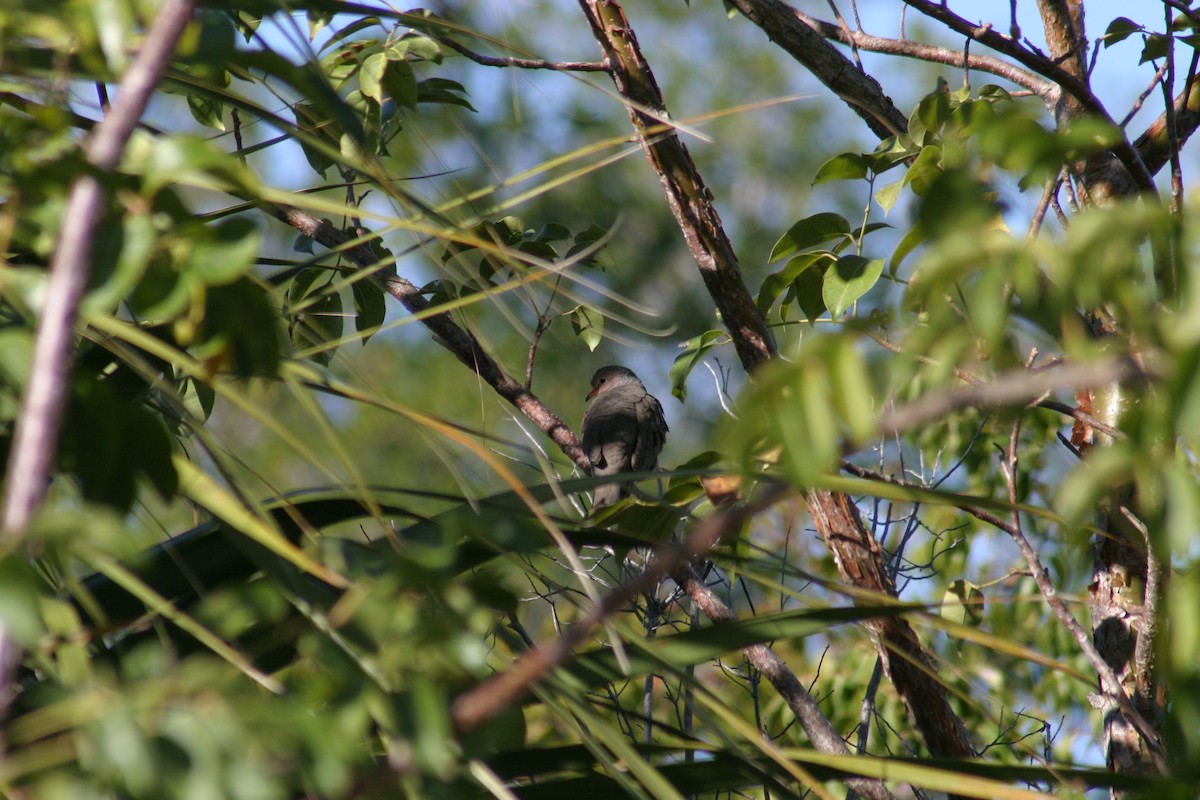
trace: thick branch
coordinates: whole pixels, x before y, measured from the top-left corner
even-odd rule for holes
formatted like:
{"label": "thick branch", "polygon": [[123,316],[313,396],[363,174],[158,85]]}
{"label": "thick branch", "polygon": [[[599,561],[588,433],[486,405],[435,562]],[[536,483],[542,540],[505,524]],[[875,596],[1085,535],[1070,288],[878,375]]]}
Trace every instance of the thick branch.
{"label": "thick branch", "polygon": [[[932,659],[922,646],[916,633],[904,618],[890,617],[865,622],[886,673],[897,691],[914,725],[920,732],[931,753],[937,757],[972,758],[976,754],[965,726],[950,706]],[[811,490],[808,495],[820,498],[820,502],[810,501],[809,505],[816,528],[826,543],[844,580],[858,588],[892,597],[897,597],[894,585],[883,565],[882,548],[863,526],[853,502],[846,495]]]}
{"label": "thick branch", "polygon": [[776,346],[773,337],[744,282],[735,252],[725,233],[709,192],[686,147],[673,130],[663,125],[669,118],[661,93],[633,32],[619,5],[611,0],[580,0],[580,5],[603,52],[616,88],[625,101],[640,143],[662,184],[666,197],[710,295],[713,299],[732,338],[742,364],[749,371],[776,354]]}
{"label": "thick branch", "polygon": [[[615,0],[579,0],[607,59],[618,90],[629,105],[631,117],[650,161],[660,177],[669,202],[712,296],[734,341],[744,369],[749,373],[776,352],[772,340],[743,281],[710,197],[685,149],[672,132],[656,136],[650,111],[661,120],[668,118],[662,100],[633,32]],[[939,687],[916,635],[907,624],[888,624],[875,642],[894,683],[911,709],[933,712],[922,720],[921,729],[932,752],[947,756],[973,755],[962,724],[942,698],[940,706],[925,695]],[[847,532],[845,538],[873,542],[848,496],[810,490],[804,495],[811,514],[827,530]],[[780,2],[760,2],[752,5],[775,9],[774,22],[802,31],[802,39],[818,50],[833,54],[845,69],[846,86],[861,90],[864,78],[839,52],[796,19]],[[886,574],[878,545],[858,548],[853,557],[866,570]],[[882,592],[879,582],[860,582],[860,573],[842,570],[844,578],[860,588]],[[906,122],[874,86],[886,106],[879,106],[880,113],[896,112],[894,118],[881,117],[904,128]],[[902,657],[890,659],[893,651]]]}
{"label": "thick branch", "polygon": [[899,111],[874,78],[863,72],[797,15],[796,10],[779,0],[732,0],[732,4],[748,19],[761,28],[768,37],[801,64],[852,108],[880,139],[907,131],[907,117]]}

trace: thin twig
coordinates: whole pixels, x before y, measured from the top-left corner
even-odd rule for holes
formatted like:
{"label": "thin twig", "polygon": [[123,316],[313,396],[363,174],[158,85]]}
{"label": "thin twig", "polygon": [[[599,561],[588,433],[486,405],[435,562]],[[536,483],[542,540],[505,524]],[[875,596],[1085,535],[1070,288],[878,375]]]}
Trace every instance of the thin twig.
{"label": "thin twig", "polygon": [[[924,0],[902,0],[905,4],[936,20],[959,34],[966,35],[995,50],[1009,56],[1027,68],[1057,84],[1075,99],[1084,110],[1111,124],[1115,124],[1104,106],[1084,82],[1044,55],[996,31],[989,25],[978,25],[952,12],[946,4]],[[1129,172],[1139,190],[1156,196],[1156,187],[1151,174],[1137,150],[1124,138],[1112,148],[1113,152]]]}
{"label": "thin twig", "polygon": [[[838,23],[843,36],[842,40],[850,44],[852,54],[855,64],[860,71],[865,71],[861,59],[858,46],[853,33],[846,22],[833,0],[828,0],[828,4]],[[797,12],[797,16],[800,16],[800,12]]]}
{"label": "thin twig", "polygon": [[1026,89],[1050,103],[1058,97],[1058,89],[1054,84],[1041,78],[1035,73],[998,58],[984,55],[966,53],[906,39],[896,39],[871,35],[861,31],[849,31],[844,24],[836,25],[796,10],[795,17],[825,38],[847,44],[857,51],[875,52],[923,61],[965,67],[970,70],[996,75]]}
{"label": "thin twig", "polygon": [[[1148,748],[1161,769],[1165,763],[1161,745],[1142,715],[1131,703],[1114,671],[1097,650],[1089,635],[1073,616],[1059,595],[1038,555],[1020,529],[1013,524],[978,506],[955,503],[961,510],[1009,534],[1020,550],[1040,591],[1055,615],[1067,629],[1100,677],[1106,695],[1114,699],[1123,714],[1135,727],[1145,740]],[[877,473],[847,462],[842,462],[842,469],[858,477],[910,488],[923,488],[919,484]]]}
{"label": "thin twig", "polygon": [[1039,204],[1034,213],[1027,236],[1028,241],[1036,238],[1039,232],[1046,214],[1058,191],[1061,181],[1061,175],[1057,175],[1047,181]]}
{"label": "thin twig", "polygon": [[[776,653],[764,644],[755,644],[742,649],[743,654],[752,665],[767,678],[792,711],[814,748],[820,752],[835,755],[850,755],[850,751],[841,736],[832,725],[810,693]],[[675,579],[685,588],[693,602],[714,622],[729,622],[738,620],[738,616],[721,601],[689,566],[675,571]],[[880,780],[866,778],[846,778],[846,785],[865,798],[892,798],[891,794]]]}
{"label": "thin twig", "polygon": [[[1165,65],[1158,69],[1146,88],[1140,93],[1129,110],[1120,122],[1120,126],[1124,129],[1128,125],[1141,109],[1145,102],[1154,91],[1161,88],[1163,77],[1167,68]],[[1168,108],[1173,108],[1169,98],[1168,100]]]}
{"label": "thin twig", "polygon": [[1148,527],[1127,507],[1122,505],[1119,510],[1122,515],[1141,535],[1144,543],[1146,562],[1146,575],[1139,627],[1137,631],[1134,655],[1135,672],[1139,677],[1135,689],[1138,707],[1144,709],[1155,709],[1157,702],[1154,694],[1157,683],[1157,648],[1160,644],[1158,620],[1159,602],[1162,597],[1162,588],[1163,567],[1156,551]]}
{"label": "thin twig", "polygon": [[585,642],[595,628],[635,598],[653,589],[661,579],[690,561],[706,554],[726,535],[739,529],[744,522],[783,499],[791,490],[776,483],[768,487],[757,500],[719,512],[697,523],[681,545],[661,545],[641,573],[605,595],[586,613],[558,636],[545,640],[525,654],[508,669],[458,696],[452,706],[452,719],[460,733],[473,730],[510,706],[535,683],[564,661],[576,647]]}
{"label": "thin twig", "polygon": [[605,72],[609,68],[603,62],[583,62],[575,61],[557,62],[538,59],[528,59],[512,57],[490,57],[477,53],[448,37],[440,37],[439,42],[480,65],[492,67],[561,71],[594,72]]}

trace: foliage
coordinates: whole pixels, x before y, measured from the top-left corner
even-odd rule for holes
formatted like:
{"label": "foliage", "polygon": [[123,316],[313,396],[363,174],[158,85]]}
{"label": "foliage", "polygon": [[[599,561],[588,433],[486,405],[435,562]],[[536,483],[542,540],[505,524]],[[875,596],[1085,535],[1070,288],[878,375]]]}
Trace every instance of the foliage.
{"label": "foliage", "polygon": [[[1081,169],[1129,145],[1123,127],[1091,113],[1060,120],[1014,84],[925,85],[903,129],[876,143],[794,134],[820,159],[789,176],[814,191],[795,223],[739,220],[754,308],[779,337],[781,354],[742,387],[729,364],[742,335],[733,319],[712,320],[704,284],[676,246],[668,211],[630,148],[625,110],[596,91],[544,100],[521,84],[538,122],[522,129],[504,88],[461,51],[504,39],[472,30],[478,20],[314,0],[285,4],[231,0],[201,4],[116,170],[98,175],[104,190],[47,498],[27,531],[7,532],[0,561],[0,633],[20,654],[0,690],[0,789],[15,797],[539,797],[832,796],[849,777],[971,797],[1023,797],[1101,787],[1187,797],[1200,760],[1200,630],[1197,562],[1200,332],[1190,205],[1138,196],[1059,207]],[[38,4],[22,0],[0,10],[0,451],[7,456],[23,418],[51,262],[79,220],[66,215],[68,193],[88,166],[85,143],[138,53],[156,4],[119,0]],[[1100,508],[1110,536],[1166,565],[1169,587],[1129,573],[1123,595],[1136,612],[1158,599],[1155,678],[1168,698],[1154,721],[1172,761],[1157,777],[1105,769],[1100,714],[1087,706],[1097,666],[1063,625],[1036,569],[1041,564],[1074,618],[1086,618]],[[658,492],[647,479],[632,499],[590,518],[569,435],[528,408],[576,419],[594,351],[624,362],[628,343],[657,337],[680,351],[652,376],[703,423],[676,424]],[[981,758],[946,762],[911,723],[903,691],[883,683],[870,641],[897,619],[912,627]],[[869,593],[850,585],[795,499],[815,489],[848,493],[884,556],[894,592]],[[868,717],[859,757],[822,752],[743,650],[764,643],[800,678],[837,734],[849,738]],[[1122,16],[1107,26],[1104,51],[1140,37],[1142,64],[1191,56],[1193,23],[1185,14],[1166,32]],[[794,143],[782,136],[713,186],[716,195],[775,179]],[[476,719],[468,706],[556,645],[555,668]],[[719,109],[713,172],[727,171],[757,122]],[[713,530],[711,545],[655,575],[677,544]],[[635,12],[668,29],[704,11],[672,7]],[[741,618],[702,609],[688,582],[706,585]],[[550,16],[504,33],[514,41],[557,33]],[[695,94],[722,110],[746,100]],[[1033,541],[1035,566],[1012,543]],[[821,125],[796,108],[795,126]]]}

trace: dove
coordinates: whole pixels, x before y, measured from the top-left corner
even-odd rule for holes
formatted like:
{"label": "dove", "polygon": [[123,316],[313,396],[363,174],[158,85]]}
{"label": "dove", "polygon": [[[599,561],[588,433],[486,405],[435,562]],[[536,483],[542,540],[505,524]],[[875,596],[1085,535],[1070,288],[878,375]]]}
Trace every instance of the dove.
{"label": "dove", "polygon": [[[586,398],[590,403],[582,419],[582,445],[592,464],[592,476],[605,476],[628,472],[644,472],[656,469],[659,454],[663,447],[668,428],[660,402],[648,392],[635,373],[625,367],[612,365],[600,368],[591,379],[591,390]],[[594,490],[593,510],[612,504],[629,493],[625,486],[613,483],[599,486]]]}

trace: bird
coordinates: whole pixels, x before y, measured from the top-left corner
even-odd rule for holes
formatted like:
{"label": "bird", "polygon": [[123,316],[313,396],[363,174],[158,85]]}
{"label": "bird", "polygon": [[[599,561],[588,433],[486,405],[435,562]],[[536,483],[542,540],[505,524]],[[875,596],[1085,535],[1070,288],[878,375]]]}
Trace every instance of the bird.
{"label": "bird", "polygon": [[[620,473],[651,471],[655,469],[669,429],[659,400],[649,393],[634,372],[622,366],[610,365],[598,369],[591,380],[591,390],[585,398],[591,402],[584,415],[582,425],[582,446],[592,465],[591,475],[606,476]],[[630,492],[625,486],[613,483],[596,487],[593,498],[593,511],[615,503]]]}

